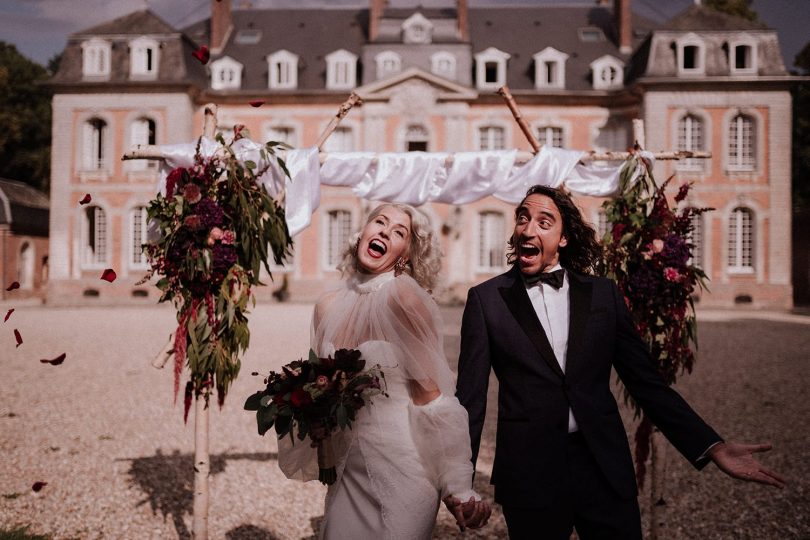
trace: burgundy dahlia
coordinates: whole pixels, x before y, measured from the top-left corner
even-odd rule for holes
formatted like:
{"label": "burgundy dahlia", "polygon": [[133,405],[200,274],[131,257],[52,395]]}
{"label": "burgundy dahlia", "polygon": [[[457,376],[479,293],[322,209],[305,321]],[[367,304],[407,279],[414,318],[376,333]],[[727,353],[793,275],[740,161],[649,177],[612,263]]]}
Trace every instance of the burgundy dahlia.
{"label": "burgundy dahlia", "polygon": [[204,228],[209,229],[222,226],[225,217],[224,212],[220,206],[214,201],[204,197],[195,207],[195,212],[200,218]]}

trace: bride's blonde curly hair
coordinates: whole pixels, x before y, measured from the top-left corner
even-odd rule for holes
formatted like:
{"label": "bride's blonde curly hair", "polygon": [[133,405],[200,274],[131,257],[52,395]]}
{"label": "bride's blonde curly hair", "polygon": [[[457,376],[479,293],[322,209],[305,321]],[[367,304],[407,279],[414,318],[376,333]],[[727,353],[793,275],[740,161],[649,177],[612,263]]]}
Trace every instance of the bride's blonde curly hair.
{"label": "bride's blonde curly hair", "polygon": [[[373,220],[386,208],[396,208],[409,216],[411,221],[410,234],[410,243],[407,254],[408,260],[403,271],[408,274],[424,289],[432,291],[437,284],[441,267],[441,258],[442,254],[437,240],[433,233],[430,220],[425,213],[410,205],[398,203],[383,203],[372,210],[365,222],[364,226]],[[363,226],[361,230],[353,234],[340,262],[337,267],[346,278],[359,272],[357,252],[357,248]]]}

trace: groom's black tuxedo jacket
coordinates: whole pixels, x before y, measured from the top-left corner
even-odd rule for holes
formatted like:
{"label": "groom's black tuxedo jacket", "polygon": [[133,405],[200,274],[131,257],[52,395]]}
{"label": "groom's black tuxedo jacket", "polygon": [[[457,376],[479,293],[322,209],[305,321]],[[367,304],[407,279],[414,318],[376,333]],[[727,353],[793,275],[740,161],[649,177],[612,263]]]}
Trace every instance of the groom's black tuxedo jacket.
{"label": "groom's black tuxedo jacket", "polygon": [[569,405],[592,454],[619,498],[632,498],[637,495],[634,469],[625,432],[610,386],[612,366],[628,390],[663,434],[698,469],[708,461],[702,455],[712,444],[722,440],[658,374],[632,322],[621,293],[611,280],[565,272],[569,283],[570,318],[566,368],[564,375],[531,303],[516,266],[509,271],[469,290],[462,323],[457,396],[468,412],[474,464],[477,458],[485,414],[489,373],[493,369],[499,381],[496,448],[491,481],[495,486],[495,502],[516,507],[541,507],[551,501],[564,483]]}

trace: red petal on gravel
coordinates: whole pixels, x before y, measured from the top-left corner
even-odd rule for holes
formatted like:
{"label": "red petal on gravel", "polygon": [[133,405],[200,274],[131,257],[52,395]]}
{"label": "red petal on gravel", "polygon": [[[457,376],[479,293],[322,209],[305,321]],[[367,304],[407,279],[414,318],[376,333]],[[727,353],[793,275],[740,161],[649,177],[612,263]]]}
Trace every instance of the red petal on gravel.
{"label": "red petal on gravel", "polygon": [[255,371],[250,374],[253,376],[258,376],[259,374],[259,373]]}
{"label": "red petal on gravel", "polygon": [[14,334],[16,342],[16,347],[19,347],[23,342],[21,335],[18,329],[14,329]]}
{"label": "red petal on gravel", "polygon": [[66,358],[66,353],[63,353],[53,359],[41,359],[40,362],[43,363],[48,363],[52,365],[59,365],[63,363]]}
{"label": "red petal on gravel", "polygon": [[251,100],[253,101],[249,101],[249,105],[256,108],[261,107],[266,102],[263,100]]}
{"label": "red petal on gravel", "polygon": [[92,199],[91,195],[89,193],[85,195],[79,202],[80,205],[84,205],[90,203]]}
{"label": "red petal on gravel", "polygon": [[40,490],[48,484],[48,482],[40,481],[38,481],[33,484],[31,489],[35,492],[39,492]]}
{"label": "red petal on gravel", "polygon": [[204,65],[207,64],[210,58],[210,52],[207,46],[202,45],[196,50],[192,52],[193,56]]}
{"label": "red petal on gravel", "polygon": [[110,282],[112,282],[116,280],[117,276],[116,272],[112,269],[109,268],[104,270],[102,275],[100,279]]}
{"label": "red petal on gravel", "polygon": [[11,315],[15,310],[16,309],[12,308],[8,310],[7,313],[4,318],[4,323],[8,320]]}
{"label": "red petal on gravel", "polygon": [[19,282],[15,281],[14,280],[6,289],[6,291],[11,291],[15,289],[18,289],[20,286]]}

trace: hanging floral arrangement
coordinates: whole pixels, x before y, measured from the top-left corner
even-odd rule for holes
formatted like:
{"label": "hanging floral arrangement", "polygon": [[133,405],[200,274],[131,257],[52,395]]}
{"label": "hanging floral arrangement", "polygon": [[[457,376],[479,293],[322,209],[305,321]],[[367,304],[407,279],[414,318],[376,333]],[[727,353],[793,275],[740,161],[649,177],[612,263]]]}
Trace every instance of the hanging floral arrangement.
{"label": "hanging floral arrangement", "polygon": [[193,397],[208,396],[214,388],[221,407],[231,384],[239,373],[241,354],[248,348],[250,336],[247,318],[249,300],[255,302],[252,295],[253,287],[260,284],[259,276],[262,265],[270,273],[269,260],[282,265],[291,252],[292,240],[288,231],[283,207],[270,196],[266,188],[259,180],[276,161],[284,175],[289,176],[283,160],[275,154],[279,143],[269,142],[261,151],[261,169],[255,162],[238,160],[232,144],[241,137],[242,130],[237,125],[234,140],[226,144],[221,135],[216,136],[221,148],[211,157],[202,157],[198,140],[193,166],[175,168],[167,176],[165,193],[160,193],[149,203],[147,214],[156,238],[143,246],[151,268],[144,281],[159,275],[157,286],[162,292],[159,302],[172,301],[177,311],[177,328],[174,334],[174,391],[176,401],[184,365],[189,367],[189,380],[185,388],[185,420]]}
{"label": "hanging floral arrangement", "polygon": [[[694,304],[695,292],[705,288],[706,274],[695,264],[693,237],[696,218],[713,208],[698,208],[683,204],[692,185],[688,183],[681,185],[671,205],[665,193],[672,177],[658,187],[649,169],[649,163],[637,155],[630,158],[620,174],[620,195],[602,204],[610,227],[603,238],[605,273],[616,282],[624,297],[636,327],[666,383],[672,386],[680,374],[693,371],[697,346],[697,331]],[[625,400],[632,402],[640,421],[635,434],[635,459],[639,486],[643,485],[653,425],[625,391]],[[638,170],[643,172],[633,184],[633,173]]]}

